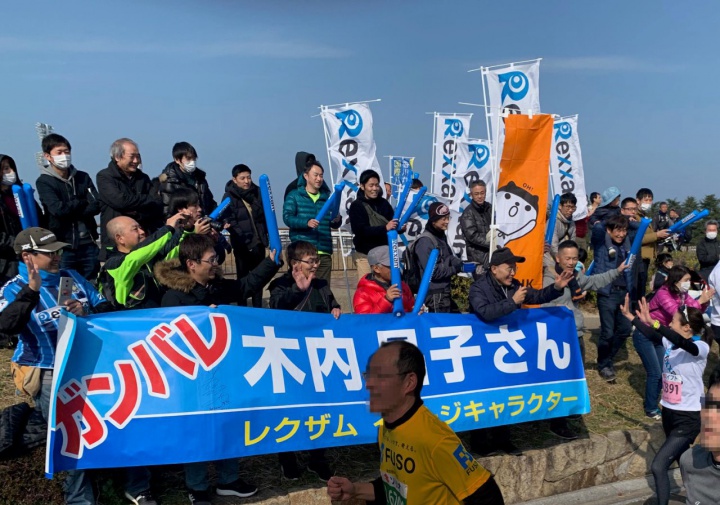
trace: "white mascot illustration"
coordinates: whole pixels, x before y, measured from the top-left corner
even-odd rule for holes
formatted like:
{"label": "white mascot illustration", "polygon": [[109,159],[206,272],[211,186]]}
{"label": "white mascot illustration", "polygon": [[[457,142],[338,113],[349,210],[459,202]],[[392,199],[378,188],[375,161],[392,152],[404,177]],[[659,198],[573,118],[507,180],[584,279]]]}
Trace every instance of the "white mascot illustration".
{"label": "white mascot illustration", "polygon": [[498,189],[497,196],[496,211],[498,231],[498,244],[503,247],[510,242],[528,234],[534,229],[537,223],[539,198],[524,189],[517,186],[514,182],[510,181],[504,186]]}

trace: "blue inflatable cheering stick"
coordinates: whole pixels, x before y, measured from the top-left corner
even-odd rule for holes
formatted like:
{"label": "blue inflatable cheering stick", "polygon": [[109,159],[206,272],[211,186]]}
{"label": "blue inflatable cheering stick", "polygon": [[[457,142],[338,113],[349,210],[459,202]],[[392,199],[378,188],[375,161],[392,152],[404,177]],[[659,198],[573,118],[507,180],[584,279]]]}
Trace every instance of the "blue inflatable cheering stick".
{"label": "blue inflatable cheering stick", "polygon": [[259,184],[262,202],[265,215],[269,238],[269,245],[271,250],[275,250],[275,263],[280,264],[281,258],[282,244],[280,238],[277,222],[272,194],[268,175],[264,174],[259,177]]}

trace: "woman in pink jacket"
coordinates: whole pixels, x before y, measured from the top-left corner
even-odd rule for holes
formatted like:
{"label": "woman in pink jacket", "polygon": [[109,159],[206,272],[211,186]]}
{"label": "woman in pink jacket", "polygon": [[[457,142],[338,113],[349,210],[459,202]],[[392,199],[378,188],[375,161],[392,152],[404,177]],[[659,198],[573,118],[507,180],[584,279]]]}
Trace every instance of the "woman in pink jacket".
{"label": "woman in pink jacket", "polygon": [[[681,307],[685,306],[695,308],[704,312],[715,291],[710,289],[704,291],[697,301],[689,295],[691,273],[689,269],[683,266],[673,266],[670,270],[664,284],[659,288],[649,304],[650,315],[661,324],[667,326]],[[658,403],[662,387],[662,367],[665,350],[663,345],[652,341],[636,329],[633,333],[633,340],[634,346],[640,357],[647,374],[645,391],[644,406],[647,417],[656,420],[661,419]]]}

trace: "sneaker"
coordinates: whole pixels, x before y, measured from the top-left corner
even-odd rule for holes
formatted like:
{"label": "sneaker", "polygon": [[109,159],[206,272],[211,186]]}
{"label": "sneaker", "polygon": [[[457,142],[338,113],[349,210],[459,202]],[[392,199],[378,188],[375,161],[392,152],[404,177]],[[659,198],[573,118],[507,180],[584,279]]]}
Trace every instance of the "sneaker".
{"label": "sneaker", "polygon": [[310,461],[307,467],[308,471],[314,473],[318,476],[321,481],[326,482],[331,478],[334,474],[329,465],[326,461]]}
{"label": "sneaker", "polygon": [[608,382],[614,382],[616,379],[616,375],[615,371],[611,368],[607,367],[600,370],[599,371],[600,376],[605,380]]}
{"label": "sneaker", "polygon": [[662,420],[662,416],[660,410],[656,410],[645,414],[647,415],[645,416],[655,421],[659,421]]}
{"label": "sneaker", "polygon": [[573,440],[578,438],[578,435],[574,432],[568,427],[567,423],[551,423],[550,426],[549,431],[553,434],[560,438],[567,440]]}
{"label": "sneaker", "polygon": [[151,494],[150,490],[146,490],[134,497],[126,491],[125,495],[128,500],[135,505],[157,505],[157,501],[154,500]]}
{"label": "sneaker", "polygon": [[501,450],[510,455],[519,456],[523,454],[523,451],[516,446],[513,442],[508,439],[502,442],[499,446]]}
{"label": "sneaker", "polygon": [[211,505],[211,497],[209,491],[201,491],[189,490],[188,493],[189,503],[192,505]]}
{"label": "sneaker", "polygon": [[295,481],[300,478],[301,474],[296,462],[295,463],[281,464],[281,471],[284,478],[291,481]]}
{"label": "sneaker", "polygon": [[256,486],[247,483],[240,479],[238,479],[228,484],[218,484],[216,488],[216,493],[221,496],[234,496],[242,498],[250,497],[257,493],[258,489]]}

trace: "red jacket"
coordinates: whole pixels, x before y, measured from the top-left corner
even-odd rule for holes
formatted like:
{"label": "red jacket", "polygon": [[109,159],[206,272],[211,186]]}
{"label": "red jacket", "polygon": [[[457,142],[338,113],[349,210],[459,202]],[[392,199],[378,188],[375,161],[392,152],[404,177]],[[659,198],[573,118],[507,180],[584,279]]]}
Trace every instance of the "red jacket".
{"label": "red jacket", "polygon": [[[393,304],[385,298],[386,290],[379,284],[375,281],[368,278],[373,274],[369,274],[360,279],[353,300],[354,312],[358,314],[383,313],[391,313]],[[408,285],[402,282],[402,295],[404,310],[410,313],[413,309],[415,300]]]}

